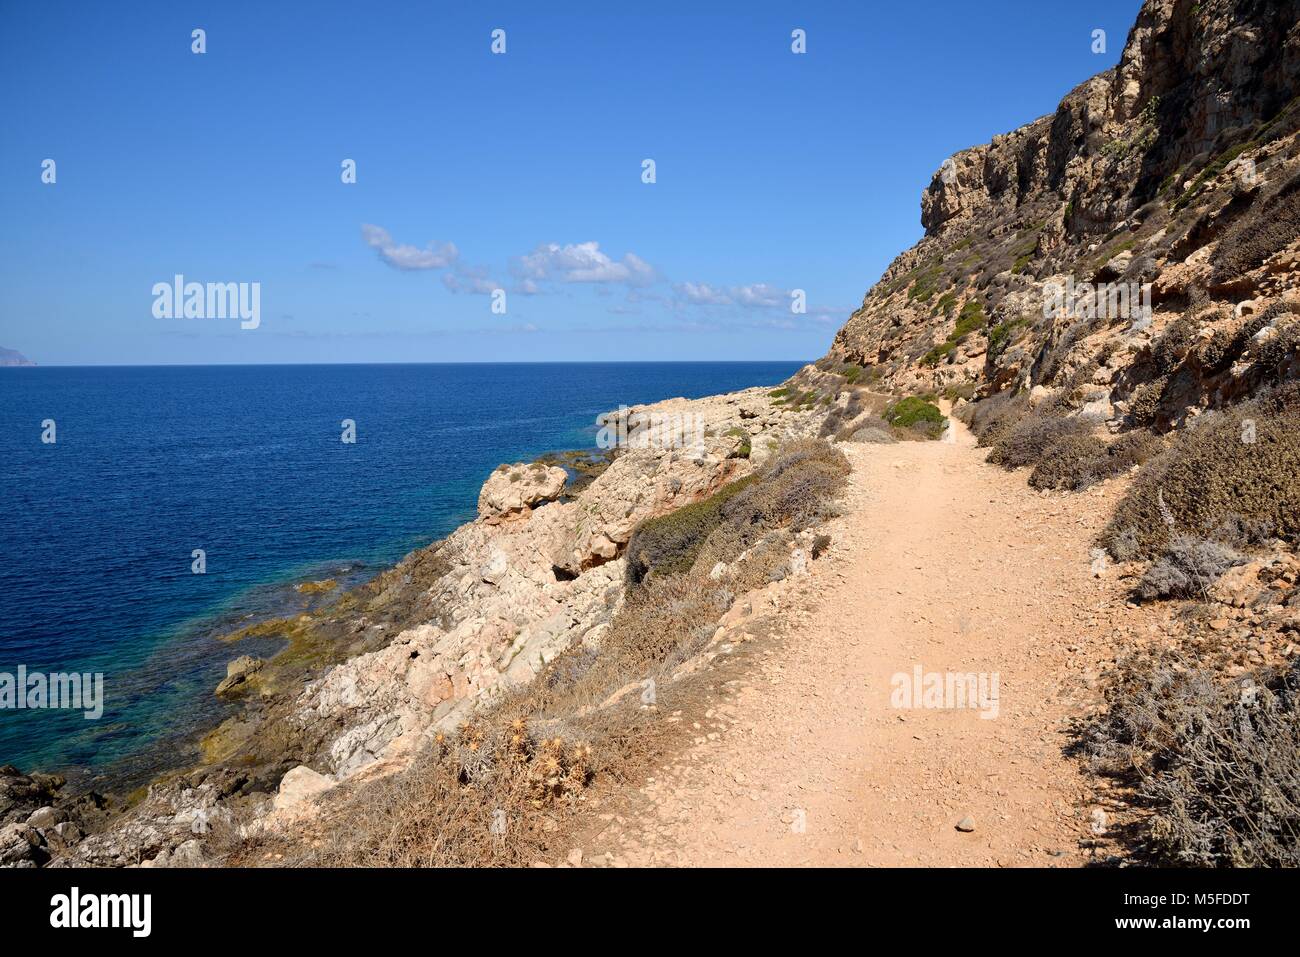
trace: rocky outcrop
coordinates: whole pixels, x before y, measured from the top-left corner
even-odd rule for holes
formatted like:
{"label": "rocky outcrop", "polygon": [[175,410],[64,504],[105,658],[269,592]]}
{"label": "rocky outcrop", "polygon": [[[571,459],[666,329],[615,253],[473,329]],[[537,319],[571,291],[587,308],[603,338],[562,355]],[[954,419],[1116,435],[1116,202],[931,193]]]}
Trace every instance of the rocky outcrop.
{"label": "rocky outcrop", "polygon": [[[1133,424],[1134,389],[1161,389],[1156,424],[1167,427],[1256,389],[1261,368],[1245,380],[1225,373],[1246,371],[1256,356],[1239,352],[1224,370],[1210,361],[1197,371],[1195,356],[1179,389],[1164,394],[1152,354],[1161,335],[1188,312],[1196,295],[1193,337],[1231,336],[1233,323],[1273,307],[1273,325],[1285,328],[1300,305],[1295,201],[1300,155],[1300,2],[1147,0],[1116,66],[1068,92],[1055,113],[951,157],[936,173],[920,199],[925,238],[895,260],[836,336],[824,365],[855,364],[892,391],[990,394],[1008,389],[1061,388],[1075,373],[1091,376],[1094,394],[1082,400],[1119,430]],[[1053,304],[1053,290],[1067,286],[1086,294],[1100,284],[1112,284],[1102,298],[1132,288],[1150,297],[1151,313],[1138,321],[1132,310],[1084,311]],[[1094,362],[1101,371],[1080,372]]]}
{"label": "rocky outcrop", "polygon": [[[553,501],[529,508],[527,521],[469,523],[450,535],[441,549],[451,567],[429,587],[443,613],[440,619],[403,630],[386,647],[339,665],[306,689],[297,702],[294,720],[303,727],[334,723],[343,729],[324,749],[318,767],[341,781],[374,763],[404,758],[432,734],[451,729],[472,712],[511,688],[526,683],[558,653],[578,641],[594,646],[623,599],[623,550],[637,523],[695,502],[745,474],[782,439],[809,434],[817,422],[807,413],[781,407],[761,388],[739,393],[699,400],[673,399],[633,411],[701,423],[701,443],[683,448],[646,444],[621,450],[611,465],[570,501]],[[499,484],[500,470],[488,482]]]}
{"label": "rocky outcrop", "polygon": [[75,795],[65,792],[66,780],[61,775],[43,774],[24,775],[11,765],[0,766],[0,867],[37,867],[73,846],[83,837],[85,828],[101,819],[106,806],[106,800],[94,791]]}
{"label": "rocky outcrop", "polygon": [[535,506],[558,498],[564,490],[568,476],[564,469],[539,463],[517,463],[513,465],[500,465],[482,486],[478,501],[478,512],[481,519],[493,521],[512,516],[527,515]]}

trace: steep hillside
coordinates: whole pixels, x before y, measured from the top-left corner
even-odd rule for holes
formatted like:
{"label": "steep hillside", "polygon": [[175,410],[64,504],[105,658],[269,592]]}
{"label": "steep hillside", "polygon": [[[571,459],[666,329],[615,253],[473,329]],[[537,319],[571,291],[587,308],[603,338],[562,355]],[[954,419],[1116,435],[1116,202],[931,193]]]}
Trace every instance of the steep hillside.
{"label": "steep hillside", "polygon": [[[1137,424],[1175,426],[1202,409],[1236,401],[1268,379],[1296,373],[1293,311],[1300,310],[1300,163],[1296,132],[1300,124],[1300,3],[1251,0],[1148,0],[1129,36],[1120,64],[1070,91],[1055,113],[946,160],[921,198],[925,238],[894,261],[835,338],[821,372],[841,372],[845,365],[897,392],[942,391],[956,397],[1072,384],[1076,409],[1090,403],[1115,432]],[[1265,324],[1286,334],[1291,347],[1261,366],[1255,338]],[[1183,341],[1175,353],[1155,358],[1152,351],[1168,324],[1186,315]],[[1094,309],[1088,307],[1087,284],[1108,283]],[[1151,302],[1153,315],[1140,314],[1143,301]]]}

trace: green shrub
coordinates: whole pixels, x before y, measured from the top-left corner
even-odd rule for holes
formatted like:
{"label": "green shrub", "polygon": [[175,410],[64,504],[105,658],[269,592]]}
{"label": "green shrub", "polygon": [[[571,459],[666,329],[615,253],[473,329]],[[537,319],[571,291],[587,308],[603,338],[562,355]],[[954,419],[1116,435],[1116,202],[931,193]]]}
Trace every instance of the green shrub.
{"label": "green shrub", "polygon": [[690,569],[706,538],[720,522],[722,506],[755,480],[755,476],[748,476],[726,486],[709,498],[675,510],[664,515],[641,522],[634,531],[629,541],[626,552],[625,580],[630,585],[638,585],[653,574],[661,576],[680,574]]}
{"label": "green shrub", "polygon": [[938,407],[924,397],[912,396],[898,401],[886,410],[884,418],[890,425],[900,428],[909,428],[918,423],[930,423],[942,427],[947,420]]}
{"label": "green shrub", "polygon": [[921,362],[927,366],[934,366],[953,353],[962,339],[985,326],[987,321],[982,304],[977,300],[970,300],[963,304],[953,331],[944,342],[934,347],[922,357]]}
{"label": "green shrub", "polygon": [[939,289],[938,284],[942,275],[942,267],[938,264],[933,264],[913,272],[910,276],[914,278],[908,292],[908,299],[926,303]]}
{"label": "green shrub", "polygon": [[1300,530],[1300,386],[1294,382],[1226,412],[1202,415],[1196,426],[1182,430],[1171,448],[1147,464],[1119,506],[1101,538],[1117,559],[1152,558],[1164,552],[1174,532],[1206,535],[1231,520],[1268,528],[1279,537],[1294,541]]}
{"label": "green shrub", "polygon": [[750,433],[741,427],[731,427],[726,433],[726,435],[740,438],[741,442],[734,455],[735,457],[748,459],[752,453],[752,445]]}

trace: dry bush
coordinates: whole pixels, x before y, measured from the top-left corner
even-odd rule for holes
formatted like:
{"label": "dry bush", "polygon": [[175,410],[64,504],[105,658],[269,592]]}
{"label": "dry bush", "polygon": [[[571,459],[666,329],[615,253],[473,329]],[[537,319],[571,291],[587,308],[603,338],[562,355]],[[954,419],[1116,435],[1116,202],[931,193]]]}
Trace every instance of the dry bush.
{"label": "dry bush", "polygon": [[1203,300],[1194,296],[1192,305],[1185,313],[1172,323],[1151,346],[1151,360],[1157,376],[1167,376],[1174,372],[1183,362],[1196,344],[1198,327],[1194,315]]}
{"label": "dry bush", "polygon": [[1038,464],[1055,444],[1069,437],[1080,437],[1092,434],[1093,424],[1079,417],[1056,417],[1033,414],[1022,419],[1003,434],[995,443],[988,457],[989,462],[1009,469]]}
{"label": "dry bush", "polygon": [[587,782],[589,749],[557,738],[537,739],[521,724],[518,729],[488,730],[483,726],[465,726],[456,736],[439,740],[407,771],[346,789],[326,803],[318,837],[304,846],[290,847],[284,863],[295,866],[448,867],[523,866],[547,854],[548,834],[569,813]]}
{"label": "dry bush", "polygon": [[1109,325],[1109,319],[1105,317],[1092,317],[1076,321],[1063,332],[1058,342],[1046,354],[1042,362],[1037,379],[1039,383],[1049,385],[1058,379],[1074,346]]}
{"label": "dry bush", "polygon": [[1025,394],[1006,391],[963,407],[957,414],[977,438],[979,447],[991,447],[1030,412],[1028,398]]}
{"label": "dry bush", "polygon": [[1203,600],[1207,598],[1211,587],[1230,568],[1244,561],[1243,556],[1233,548],[1219,541],[1185,534],[1177,534],[1171,540],[1163,556],[1147,568],[1135,590],[1136,596],[1143,600],[1179,598]]}
{"label": "dry bush", "polygon": [[1130,423],[1139,426],[1149,426],[1156,422],[1163,397],[1169,385],[1170,376],[1162,376],[1135,387],[1129,398],[1127,416]]}
{"label": "dry bush", "polygon": [[1275,302],[1259,313],[1250,317],[1231,330],[1226,328],[1218,330],[1202,349],[1201,362],[1208,373],[1217,374],[1227,370],[1238,360],[1249,346],[1254,336],[1287,308],[1282,302]]}
{"label": "dry bush", "polygon": [[1212,267],[1211,282],[1218,284],[1226,282],[1258,267],[1267,259],[1300,236],[1300,172],[1273,192],[1257,201],[1247,215],[1240,217],[1224,234],[1211,257]]}
{"label": "dry bush", "polygon": [[1109,445],[1090,434],[1068,435],[1051,446],[1035,467],[1029,478],[1029,484],[1036,488],[1081,491],[1102,480],[1123,474],[1153,457],[1162,447],[1161,439],[1144,429],[1123,434]]}
{"label": "dry bush", "polygon": [[831,516],[833,499],[843,487],[851,468],[844,454],[825,441],[804,439],[783,446],[761,469],[757,481],[747,486],[722,506],[722,514],[726,524],[734,527],[770,529],[788,527],[798,531]]}
{"label": "dry bush", "polygon": [[1182,429],[1170,450],[1152,460],[1140,473],[1102,535],[1102,541],[1117,559],[1153,558],[1164,552],[1174,532],[1207,535],[1234,516],[1250,526],[1267,527],[1284,539],[1295,540],[1300,528],[1300,384],[1294,383],[1265,394],[1226,413],[1202,416],[1195,428]]}
{"label": "dry bush", "polygon": [[627,594],[624,604],[595,649],[579,642],[560,654],[543,670],[514,707],[540,717],[559,718],[599,704],[628,683],[649,678],[665,668],[670,670],[705,646],[716,629],[716,622],[727,610],[734,597],[727,587],[698,576],[683,575],[650,579]]}
{"label": "dry bush", "polygon": [[1087,475],[1091,481],[1091,467],[1094,462],[1103,461],[1107,458],[1107,444],[1091,434],[1069,434],[1049,446],[1035,466],[1029,478],[1029,486],[1041,489],[1073,489],[1079,486]]}
{"label": "dry bush", "polygon": [[1098,478],[1108,477],[1125,473],[1135,466],[1140,466],[1158,454],[1165,447],[1160,437],[1147,430],[1135,430],[1123,434],[1110,444],[1107,450],[1109,469],[1103,473],[1097,473]]}
{"label": "dry bush", "polygon": [[891,430],[873,425],[868,425],[856,429],[847,437],[847,441],[872,444],[891,444],[898,441]]}
{"label": "dry bush", "polygon": [[890,424],[878,415],[869,414],[847,424],[836,436],[836,441],[875,442],[895,442]]}
{"label": "dry bush", "polygon": [[1149,814],[1138,821],[1134,853],[1154,863],[1208,867],[1300,867],[1300,664],[1261,676],[1245,685],[1222,684],[1212,672],[1192,667],[1169,651],[1155,658],[1134,656],[1118,661],[1113,681],[1105,691],[1106,711],[1084,728],[1080,747],[1099,771],[1117,776],[1133,787]]}
{"label": "dry bush", "polygon": [[1282,376],[1287,365],[1295,361],[1300,354],[1300,321],[1294,321],[1277,326],[1277,332],[1261,343],[1257,350],[1256,359],[1250,373],[1261,381],[1269,381],[1278,379]]}

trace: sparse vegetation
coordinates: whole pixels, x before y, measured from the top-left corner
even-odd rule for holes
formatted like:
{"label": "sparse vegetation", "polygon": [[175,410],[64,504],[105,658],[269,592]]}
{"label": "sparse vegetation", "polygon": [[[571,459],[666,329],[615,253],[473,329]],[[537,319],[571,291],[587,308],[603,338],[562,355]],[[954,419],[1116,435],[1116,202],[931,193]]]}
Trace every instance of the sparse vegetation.
{"label": "sparse vegetation", "polygon": [[726,486],[709,498],[677,509],[662,516],[644,521],[635,529],[626,549],[625,581],[631,586],[638,585],[652,574],[665,575],[681,574],[690,569],[705,539],[722,522],[722,506],[755,479],[751,475]]}
{"label": "sparse vegetation", "polygon": [[[825,517],[850,468],[845,457],[826,442],[802,439],[780,448],[757,474],[729,485],[708,500],[641,524],[628,546],[640,570],[596,648],[579,641],[560,653],[530,682],[451,732],[437,735],[409,769],[393,776],[342,785],[324,801],[322,819],[311,824],[308,837],[231,837],[233,862],[260,863],[272,848],[285,854],[279,864],[305,866],[522,866],[562,851],[582,798],[599,776],[616,780],[640,770],[675,727],[641,705],[640,690],[653,679],[659,708],[681,709],[704,692],[689,678],[674,680],[675,669],[707,646],[721,617],[739,592],[782,576],[790,554],[792,533]],[[733,563],[733,573],[725,582],[707,574],[716,560]],[[828,536],[818,535],[810,548],[815,558],[831,544]]]}

